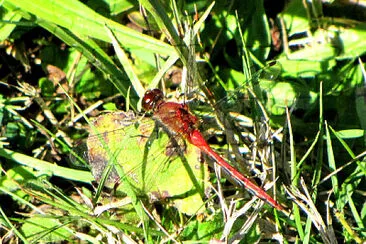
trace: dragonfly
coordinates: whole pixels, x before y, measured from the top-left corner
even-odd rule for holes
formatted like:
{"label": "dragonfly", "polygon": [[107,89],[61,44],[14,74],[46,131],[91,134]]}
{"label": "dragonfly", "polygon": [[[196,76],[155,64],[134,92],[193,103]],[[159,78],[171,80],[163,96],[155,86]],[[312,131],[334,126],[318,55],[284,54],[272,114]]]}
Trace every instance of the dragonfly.
{"label": "dragonfly", "polygon": [[[211,148],[198,128],[199,120],[196,116],[191,113],[186,102],[181,103],[175,102],[169,102],[165,101],[163,92],[158,89],[151,89],[146,92],[142,100],[142,106],[145,111],[151,111],[153,114],[153,118],[171,135],[176,135],[181,137],[187,141],[191,145],[197,148],[214,160],[218,165],[236,181],[254,195],[263,200],[278,210],[285,211],[284,207],[275,200],[260,187],[251,181],[225,160],[216,152]],[[195,80],[197,69],[192,69],[196,64],[194,58],[191,58],[187,68],[188,74],[186,75],[188,80]],[[93,174],[100,178],[103,167],[107,164],[104,162],[101,166],[97,166],[97,171],[95,168]],[[111,175],[113,179],[118,179],[118,176],[115,171],[111,171]],[[224,104],[224,101],[220,101],[216,104]],[[189,57],[194,55],[193,51]]]}
{"label": "dragonfly", "polygon": [[284,207],[281,205],[269,195],[265,191],[250,180],[228,163],[217,153],[211,148],[200,131],[198,129],[198,118],[191,113],[188,107],[185,103],[169,102],[165,101],[163,92],[158,89],[153,89],[146,92],[142,100],[142,106],[145,111],[152,111],[154,119],[170,131],[181,136],[191,144],[198,148],[207,155],[213,159],[222,168],[237,181],[249,190],[253,194],[266,202],[275,208],[280,211],[285,211]]}
{"label": "dragonfly", "polygon": [[[181,137],[189,143],[211,158],[233,179],[238,183],[243,186],[251,193],[269,204],[278,210],[285,211],[284,207],[275,200],[260,187],[245,176],[238,170],[230,164],[214,150],[211,148],[198,128],[199,126],[199,119],[193,115],[188,107],[188,102],[179,103],[165,101],[163,92],[158,89],[151,89],[146,92],[142,100],[142,106],[145,111],[151,111],[153,114],[153,118],[168,133],[170,137],[174,136]],[[101,160],[95,151],[99,150],[93,149],[94,152],[91,153],[89,148],[89,159],[86,160],[92,165],[92,171],[97,181],[100,179],[109,159],[108,156]],[[243,99],[238,97],[231,96],[217,102],[217,107],[219,107],[227,101],[232,100]],[[129,121],[130,116],[120,115],[123,117],[111,119],[114,121],[125,120],[127,116],[127,124],[133,124],[132,119]],[[117,171],[111,170],[109,177],[113,181],[119,180]],[[108,126],[100,132],[104,135],[107,134],[108,130],[114,130]],[[100,141],[100,139],[93,135],[90,144],[95,144],[95,141]],[[153,175],[159,174],[158,170],[154,169]],[[194,79],[194,75],[188,75],[188,79]],[[270,79],[267,80],[268,86],[272,86]],[[129,133],[123,131],[123,136]],[[238,90],[235,94],[242,94]],[[103,137],[103,140],[110,140]],[[244,100],[250,100],[245,97]],[[150,124],[151,129],[154,126]]]}

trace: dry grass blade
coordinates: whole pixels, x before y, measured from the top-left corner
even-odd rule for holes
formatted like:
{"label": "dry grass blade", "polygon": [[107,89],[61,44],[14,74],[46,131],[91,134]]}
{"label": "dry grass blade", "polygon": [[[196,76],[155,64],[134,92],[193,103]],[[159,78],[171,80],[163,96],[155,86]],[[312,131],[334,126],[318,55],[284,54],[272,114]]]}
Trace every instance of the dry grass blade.
{"label": "dry grass blade", "polygon": [[[254,197],[249,201],[241,208],[237,210],[235,210],[236,206],[236,202],[231,202],[231,207],[229,208],[234,209],[233,213],[229,216],[224,228],[223,235],[224,238],[228,238],[232,230],[234,224],[237,220],[240,217],[247,213],[249,209],[253,206],[256,200]],[[248,232],[256,221],[259,216],[259,211],[262,207],[264,203],[264,202],[260,201],[255,208],[255,209],[246,220],[245,222],[239,231],[230,238],[229,243],[238,243]]]}
{"label": "dry grass blade", "polygon": [[331,173],[322,179],[319,183],[320,184],[324,183],[325,182],[334,175],[338,174],[341,171],[347,167],[363,158],[366,154],[366,150],[348,162],[335,170]]}
{"label": "dry grass blade", "polygon": [[325,224],[324,220],[323,220],[322,216],[317,209],[309,193],[306,185],[302,177],[300,182],[305,194],[301,193],[298,189],[294,189],[290,190],[286,186],[285,189],[288,194],[292,199],[306,214],[316,228],[318,230],[323,241],[328,244],[333,244],[338,243],[332,225],[328,224]]}
{"label": "dry grass blade", "polygon": [[175,243],[179,243],[177,242],[179,241],[175,240],[175,237],[169,234],[170,233],[166,230],[165,229],[160,222],[160,221],[157,220],[149,210],[145,207],[143,203],[141,203],[144,210],[151,220],[155,221],[154,222],[159,228],[168,238],[161,243],[163,243],[167,242],[172,241]]}

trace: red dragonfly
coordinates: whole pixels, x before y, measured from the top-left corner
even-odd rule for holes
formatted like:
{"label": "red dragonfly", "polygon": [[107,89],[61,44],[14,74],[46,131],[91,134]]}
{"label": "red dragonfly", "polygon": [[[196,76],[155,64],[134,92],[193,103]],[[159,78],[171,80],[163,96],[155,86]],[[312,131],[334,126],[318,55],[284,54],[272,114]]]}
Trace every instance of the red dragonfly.
{"label": "red dragonfly", "polygon": [[190,143],[198,148],[213,159],[236,180],[245,187],[253,194],[279,210],[284,212],[284,207],[283,207],[262,189],[247,178],[229,164],[218,154],[210,147],[199,130],[197,128],[198,119],[189,111],[188,107],[185,103],[167,102],[164,99],[164,95],[162,91],[158,89],[147,90],[142,101],[142,107],[147,111],[152,111],[154,118],[170,131],[183,137]]}

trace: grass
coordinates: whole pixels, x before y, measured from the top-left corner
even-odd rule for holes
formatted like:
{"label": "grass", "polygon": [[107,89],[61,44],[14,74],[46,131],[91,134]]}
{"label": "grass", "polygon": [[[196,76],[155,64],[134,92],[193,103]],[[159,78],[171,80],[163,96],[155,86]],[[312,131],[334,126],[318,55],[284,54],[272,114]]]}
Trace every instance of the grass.
{"label": "grass", "polygon": [[[96,1],[18,1],[7,0],[1,5],[2,21],[0,36],[3,41],[1,74],[0,113],[1,130],[0,165],[2,172],[0,176],[0,234],[2,242],[20,241],[25,242],[194,242],[201,243],[219,239],[230,242],[252,243],[262,241],[275,242],[328,243],[365,241],[365,120],[365,23],[355,19],[335,3],[330,6],[293,0],[276,19],[268,19],[260,2],[247,1],[244,6],[233,1],[227,4],[204,1],[163,3],[151,0],[136,2],[118,1],[111,3]],[[195,81],[193,99],[188,103],[192,112],[200,118],[200,128],[213,147],[240,171],[267,190],[287,211],[280,212],[254,197],[213,165],[210,159],[203,157],[188,144],[184,155],[168,154],[166,134],[150,125],[149,133],[139,124],[112,128],[113,121],[99,127],[91,121],[106,111],[133,110],[142,116],[140,101],[146,89],[158,87],[163,89],[169,99],[180,99],[185,88],[180,83]],[[96,169],[93,163],[71,163],[69,155],[74,153],[72,146],[87,135],[88,127],[95,134],[110,130],[118,133],[112,140],[100,134],[93,144],[101,144],[101,149],[94,149],[104,158],[97,189],[92,183]],[[121,177],[121,184],[108,189],[104,185],[112,185],[107,176],[114,170]],[[206,162],[212,166],[209,172]]]}

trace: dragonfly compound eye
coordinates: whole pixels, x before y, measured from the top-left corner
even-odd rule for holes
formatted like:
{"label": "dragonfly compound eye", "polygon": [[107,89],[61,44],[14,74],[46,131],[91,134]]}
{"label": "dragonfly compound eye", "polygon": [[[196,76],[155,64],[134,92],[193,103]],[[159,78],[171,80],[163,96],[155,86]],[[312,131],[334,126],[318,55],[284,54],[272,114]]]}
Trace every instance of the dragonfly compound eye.
{"label": "dragonfly compound eye", "polygon": [[158,89],[147,90],[142,100],[142,106],[145,111],[149,111],[154,110],[161,101],[163,101],[164,97],[164,95],[162,91]]}

